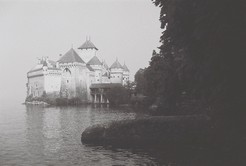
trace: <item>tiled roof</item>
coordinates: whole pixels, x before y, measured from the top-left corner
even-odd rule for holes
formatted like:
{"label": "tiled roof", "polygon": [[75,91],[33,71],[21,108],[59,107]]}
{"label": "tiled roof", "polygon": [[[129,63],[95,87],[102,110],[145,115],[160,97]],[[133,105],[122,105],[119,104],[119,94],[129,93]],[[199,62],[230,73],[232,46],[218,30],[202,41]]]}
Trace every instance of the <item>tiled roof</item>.
{"label": "tiled roof", "polygon": [[68,52],[59,59],[58,62],[63,63],[72,63],[74,62],[85,63],[76,52],[72,47]]}
{"label": "tiled roof", "polygon": [[32,69],[28,71],[28,73],[41,70],[43,69],[43,64],[37,64],[37,65],[32,68]]}
{"label": "tiled roof", "polygon": [[102,65],[102,64],[98,58],[99,57],[95,56],[86,64],[93,65]]}
{"label": "tiled roof", "polygon": [[128,67],[124,64],[123,67],[123,71],[129,71]]}
{"label": "tiled roof", "polygon": [[56,62],[52,60],[49,60],[49,63],[53,66],[57,65],[56,64]]}
{"label": "tiled roof", "polygon": [[94,70],[88,63],[86,66],[90,71],[94,71]]}
{"label": "tiled roof", "polygon": [[90,40],[86,40],[84,44],[79,47],[78,49],[94,49],[98,50],[95,46]]}
{"label": "tiled roof", "polygon": [[[55,65],[48,66],[47,62],[42,60],[40,63],[41,64],[38,64],[30,70],[27,72],[29,73],[41,70],[43,70],[43,66],[47,66],[49,70],[60,70],[58,67],[57,69]],[[53,63],[54,61],[49,60],[48,59],[49,63]]]}
{"label": "tiled roof", "polygon": [[110,68],[112,69],[115,68],[122,68],[122,66],[118,61],[118,59],[116,59],[116,61],[112,64]]}

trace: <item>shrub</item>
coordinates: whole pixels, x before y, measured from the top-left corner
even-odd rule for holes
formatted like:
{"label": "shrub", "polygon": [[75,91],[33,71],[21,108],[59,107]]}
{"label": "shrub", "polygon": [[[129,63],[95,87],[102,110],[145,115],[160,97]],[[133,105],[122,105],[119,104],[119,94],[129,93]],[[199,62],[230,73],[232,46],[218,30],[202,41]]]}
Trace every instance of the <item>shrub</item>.
{"label": "shrub", "polygon": [[106,93],[106,97],[107,97],[110,103],[111,104],[116,106],[122,104],[128,104],[130,101],[130,94],[129,89],[128,91],[125,87],[121,86],[117,86],[119,87],[113,87],[109,89]]}
{"label": "shrub", "polygon": [[55,103],[56,101],[56,105],[68,105],[68,99],[66,98],[56,98]]}

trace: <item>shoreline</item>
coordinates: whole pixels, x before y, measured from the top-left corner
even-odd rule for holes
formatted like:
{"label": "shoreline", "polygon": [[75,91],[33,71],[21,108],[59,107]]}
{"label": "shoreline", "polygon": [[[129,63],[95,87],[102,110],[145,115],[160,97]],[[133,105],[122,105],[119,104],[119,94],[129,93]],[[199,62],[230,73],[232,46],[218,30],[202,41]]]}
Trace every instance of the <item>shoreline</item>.
{"label": "shoreline", "polygon": [[81,136],[81,140],[82,144],[107,145],[122,145],[120,144],[129,145],[149,145],[160,146],[193,145],[198,144],[200,145],[205,144],[210,141],[211,121],[208,116],[198,115],[193,115],[189,116],[155,116],[140,118],[129,120],[114,121],[110,123],[91,126],[84,130]]}

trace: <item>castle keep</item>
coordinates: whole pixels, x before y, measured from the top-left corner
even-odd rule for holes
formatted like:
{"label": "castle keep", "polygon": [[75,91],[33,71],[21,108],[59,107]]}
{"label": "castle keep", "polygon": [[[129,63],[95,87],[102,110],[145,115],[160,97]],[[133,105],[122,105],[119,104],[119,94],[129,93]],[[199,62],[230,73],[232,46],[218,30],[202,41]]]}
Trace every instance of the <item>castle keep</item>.
{"label": "castle keep", "polygon": [[76,51],[72,48],[63,55],[62,55],[58,61],[53,61],[46,57],[42,57],[38,62],[38,64],[27,73],[28,82],[27,83],[27,97],[40,97],[45,94],[56,98],[60,97],[69,99],[74,98],[79,98],[82,102],[93,103],[109,103],[105,95],[105,90],[110,89],[108,88],[115,86],[124,85],[128,84],[130,72],[125,63],[123,66],[119,63],[118,58],[109,68],[105,61],[101,61],[97,56],[98,49],[91,41],[86,39],[85,43],[79,47]]}

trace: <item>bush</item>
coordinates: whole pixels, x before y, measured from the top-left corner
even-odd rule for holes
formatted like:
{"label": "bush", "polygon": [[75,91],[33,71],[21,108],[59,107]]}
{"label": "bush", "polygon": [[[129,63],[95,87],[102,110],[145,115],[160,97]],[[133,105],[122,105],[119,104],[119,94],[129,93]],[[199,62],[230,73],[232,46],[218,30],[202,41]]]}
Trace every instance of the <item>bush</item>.
{"label": "bush", "polygon": [[33,101],[33,95],[32,94],[28,96],[27,96],[25,100],[26,102],[30,102]]}
{"label": "bush", "polygon": [[130,103],[130,91],[126,89],[126,88],[122,86],[117,86],[119,87],[113,87],[109,89],[106,93],[106,97],[107,97],[110,103],[111,104],[117,106],[121,104],[126,104]]}
{"label": "bush", "polygon": [[56,101],[56,105],[68,105],[68,99],[66,98],[56,98],[55,103]]}
{"label": "bush", "polygon": [[71,105],[76,105],[81,103],[81,102],[80,98],[76,97],[74,98],[72,98],[68,100],[68,104]]}

